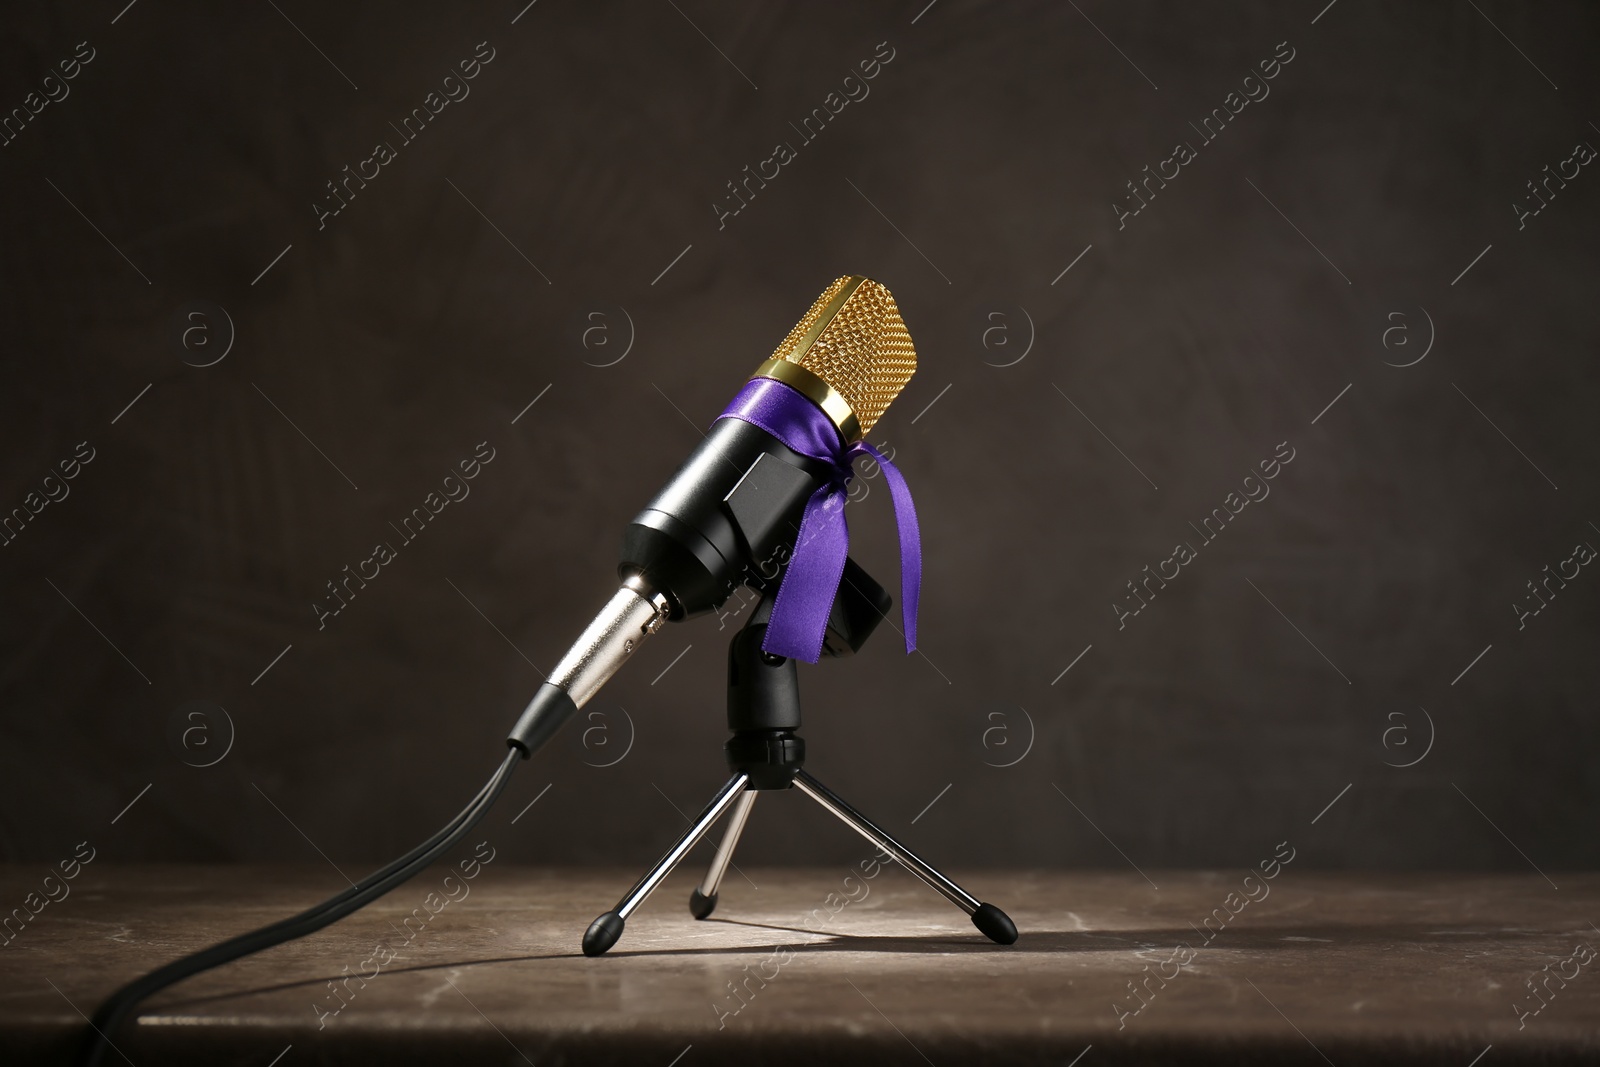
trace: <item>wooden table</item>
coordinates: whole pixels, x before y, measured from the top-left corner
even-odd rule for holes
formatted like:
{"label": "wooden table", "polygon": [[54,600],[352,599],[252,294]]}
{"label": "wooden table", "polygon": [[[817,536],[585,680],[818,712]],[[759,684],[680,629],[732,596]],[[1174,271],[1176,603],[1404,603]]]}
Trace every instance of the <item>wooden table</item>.
{"label": "wooden table", "polygon": [[[447,885],[440,866],[329,930],[187,982],[154,998],[115,1043],[135,1065],[421,1063],[704,1065],[719,1063],[1034,1064],[1470,1064],[1600,1062],[1600,876],[1487,876],[1320,873],[1286,866],[1273,881],[1244,882],[1244,872],[1148,871],[1159,891],[1137,873],[955,872],[972,892],[1009,910],[1023,934],[1011,948],[988,944],[958,911],[901,871],[767,869],[730,873],[713,919],[696,923],[685,908],[695,874],[681,870],[647,903],[609,956],[587,960],[577,950],[582,931],[639,872],[518,869],[501,860]],[[317,902],[342,884],[326,869],[109,865],[84,867],[66,899],[47,904],[0,952],[0,1064],[65,1063],[97,1001],[120,983],[161,962]],[[43,869],[0,869],[0,899],[10,908],[38,886]],[[1539,976],[1542,1001],[1524,985]]]}

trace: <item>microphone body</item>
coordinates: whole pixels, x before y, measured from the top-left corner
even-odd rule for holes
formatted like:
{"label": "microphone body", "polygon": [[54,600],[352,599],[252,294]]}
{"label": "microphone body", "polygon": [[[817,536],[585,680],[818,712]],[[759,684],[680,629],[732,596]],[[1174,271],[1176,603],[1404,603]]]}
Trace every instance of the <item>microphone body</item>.
{"label": "microphone body", "polygon": [[719,419],[676,474],[624,530],[619,577],[640,577],[651,587],[668,592],[672,621],[693,617],[718,609],[741,583],[759,578],[772,579],[787,561],[806,501],[834,474],[829,465],[795,451],[766,430],[735,418]]}
{"label": "microphone body", "polygon": [[[915,352],[892,297],[884,286],[858,275],[836,279],[753,376],[725,416],[718,419],[678,471],[625,529],[618,572],[623,584],[539,689],[507,739],[527,756],[547,739],[613,675],[645,639],[667,622],[698,616],[718,609],[741,583],[764,587],[787,565],[808,501],[840,473],[830,457],[865,436],[915,371]],[[787,401],[815,405],[816,455],[805,453],[735,410],[759,382],[764,389],[800,394]]]}

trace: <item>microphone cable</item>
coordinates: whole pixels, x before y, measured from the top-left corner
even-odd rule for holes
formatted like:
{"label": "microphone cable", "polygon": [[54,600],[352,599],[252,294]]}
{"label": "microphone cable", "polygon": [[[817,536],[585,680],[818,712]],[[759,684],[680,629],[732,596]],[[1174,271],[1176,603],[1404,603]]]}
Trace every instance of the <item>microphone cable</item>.
{"label": "microphone cable", "polygon": [[507,786],[513,768],[528,754],[514,746],[504,761],[469,804],[434,835],[404,855],[331,898],[299,914],[227,940],[167,964],[123,986],[103,1002],[89,1023],[93,1032],[81,1062],[87,1067],[99,1067],[117,1029],[138,1004],[159,990],[191,976],[276,945],[314,933],[359,910],[420,873],[467,835],[488,811]]}

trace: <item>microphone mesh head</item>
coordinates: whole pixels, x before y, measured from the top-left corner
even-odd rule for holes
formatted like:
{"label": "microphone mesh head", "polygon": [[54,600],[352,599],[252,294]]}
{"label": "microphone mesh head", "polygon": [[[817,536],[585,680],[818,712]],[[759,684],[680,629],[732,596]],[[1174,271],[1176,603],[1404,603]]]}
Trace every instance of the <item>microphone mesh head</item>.
{"label": "microphone mesh head", "polygon": [[818,377],[845,399],[859,422],[861,435],[866,435],[916,371],[916,356],[912,342],[890,291],[880,283],[861,276],[843,276],[831,284],[773,353],[772,359],[796,363]]}

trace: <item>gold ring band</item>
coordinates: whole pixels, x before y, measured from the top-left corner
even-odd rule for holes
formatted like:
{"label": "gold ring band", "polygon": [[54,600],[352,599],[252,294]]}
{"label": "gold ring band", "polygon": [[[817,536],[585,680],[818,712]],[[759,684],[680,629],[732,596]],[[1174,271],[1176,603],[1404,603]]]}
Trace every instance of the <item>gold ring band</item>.
{"label": "gold ring band", "polygon": [[851,444],[862,437],[859,420],[845,398],[822,378],[798,363],[776,358],[763,362],[751,377],[777,380],[794,388],[818,405],[838,429],[846,444]]}

